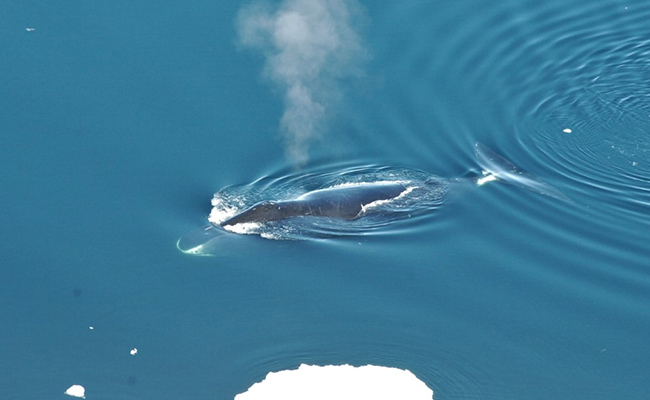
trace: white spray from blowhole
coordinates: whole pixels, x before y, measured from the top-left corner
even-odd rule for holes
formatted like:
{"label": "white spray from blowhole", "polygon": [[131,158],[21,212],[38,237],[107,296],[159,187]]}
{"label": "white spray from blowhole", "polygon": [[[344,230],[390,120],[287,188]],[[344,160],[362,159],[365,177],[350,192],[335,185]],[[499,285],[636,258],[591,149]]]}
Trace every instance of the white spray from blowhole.
{"label": "white spray from blowhole", "polygon": [[280,129],[285,141],[287,158],[298,166],[308,162],[310,144],[327,130],[327,119],[332,117],[331,113],[341,101],[342,91],[341,84],[344,79],[361,75],[361,64],[368,56],[355,26],[364,19],[360,5],[354,0],[285,0],[278,5],[263,3],[253,3],[241,9],[237,21],[238,38],[242,45],[262,52],[265,58],[264,75],[283,92],[284,100],[284,110],[280,123]]}

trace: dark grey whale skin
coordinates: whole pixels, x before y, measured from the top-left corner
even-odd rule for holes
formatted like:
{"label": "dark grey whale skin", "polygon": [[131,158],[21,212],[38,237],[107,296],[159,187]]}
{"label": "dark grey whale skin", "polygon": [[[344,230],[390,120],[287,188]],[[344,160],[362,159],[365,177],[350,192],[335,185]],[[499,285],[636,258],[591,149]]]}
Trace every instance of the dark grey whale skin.
{"label": "dark grey whale skin", "polygon": [[222,226],[237,225],[235,224],[275,221],[297,216],[311,216],[330,217],[351,220],[358,218],[361,214],[364,207],[372,202],[396,198],[408,188],[405,184],[398,182],[378,182],[374,183],[363,183],[356,185],[347,185],[311,191],[291,200],[260,202],[220,224]]}

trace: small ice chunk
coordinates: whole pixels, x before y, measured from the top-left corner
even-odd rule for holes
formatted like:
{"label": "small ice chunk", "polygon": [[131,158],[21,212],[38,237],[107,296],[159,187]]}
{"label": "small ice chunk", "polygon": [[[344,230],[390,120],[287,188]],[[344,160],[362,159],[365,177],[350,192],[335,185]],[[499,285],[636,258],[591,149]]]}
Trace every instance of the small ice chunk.
{"label": "small ice chunk", "polygon": [[73,397],[84,398],[85,400],[85,389],[83,386],[79,385],[73,385],[67,389],[64,393],[65,394]]}
{"label": "small ice chunk", "polygon": [[28,32],[32,32],[36,30],[35,28],[28,28],[30,27],[26,28],[27,33]]}
{"label": "small ice chunk", "polygon": [[130,350],[130,354],[132,355],[136,355],[138,351],[138,349],[136,348],[132,348],[134,349]]}
{"label": "small ice chunk", "polygon": [[562,130],[564,131],[563,132],[568,134],[573,132],[572,131],[570,128],[566,128]]}
{"label": "small ice chunk", "polygon": [[355,400],[362,399],[385,400],[433,400],[433,391],[408,370],[379,366],[369,365],[358,367],[343,365],[313,366],[303,364],[296,370],[287,370],[269,373],[262,382],[253,384],[246,392],[235,395],[235,400],[260,400],[274,399],[293,400],[316,399]]}

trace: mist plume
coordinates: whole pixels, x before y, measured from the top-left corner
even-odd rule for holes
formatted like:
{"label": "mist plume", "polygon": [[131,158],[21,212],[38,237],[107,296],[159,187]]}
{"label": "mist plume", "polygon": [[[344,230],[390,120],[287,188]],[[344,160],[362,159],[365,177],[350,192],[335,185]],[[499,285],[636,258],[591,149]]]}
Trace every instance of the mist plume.
{"label": "mist plume", "polygon": [[261,52],[265,57],[264,76],[281,90],[284,98],[284,111],[280,121],[280,129],[285,141],[287,157],[298,166],[308,162],[310,144],[314,139],[324,134],[330,113],[340,102],[342,94],[341,80],[362,74],[360,65],[367,55],[360,37],[354,28],[362,18],[361,6],[353,0],[286,0],[277,5],[257,2],[244,7],[240,10],[237,21],[238,38],[241,45]]}

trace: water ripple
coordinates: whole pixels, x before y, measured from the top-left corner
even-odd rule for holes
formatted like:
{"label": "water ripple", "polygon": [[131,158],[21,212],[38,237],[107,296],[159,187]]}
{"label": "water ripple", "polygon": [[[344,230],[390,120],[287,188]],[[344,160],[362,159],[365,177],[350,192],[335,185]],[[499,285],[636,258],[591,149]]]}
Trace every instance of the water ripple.
{"label": "water ripple", "polygon": [[623,212],[633,217],[647,218],[650,201],[650,50],[650,25],[650,5],[627,8],[610,2],[567,7],[541,5],[521,11],[505,8],[495,11],[489,20],[492,25],[501,24],[493,39],[494,47],[481,63],[479,53],[466,56],[467,69],[474,65],[475,71],[469,75],[476,81],[485,80],[493,85],[498,81],[511,110],[517,140],[531,158],[560,174],[580,191],[595,202],[601,202],[611,215]]}

